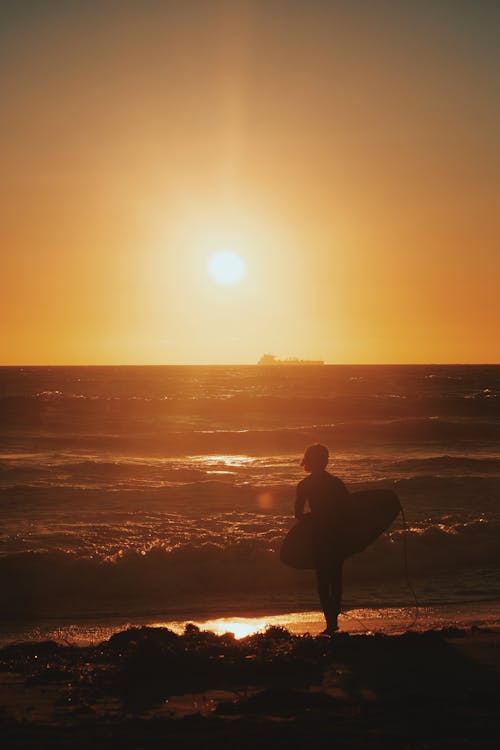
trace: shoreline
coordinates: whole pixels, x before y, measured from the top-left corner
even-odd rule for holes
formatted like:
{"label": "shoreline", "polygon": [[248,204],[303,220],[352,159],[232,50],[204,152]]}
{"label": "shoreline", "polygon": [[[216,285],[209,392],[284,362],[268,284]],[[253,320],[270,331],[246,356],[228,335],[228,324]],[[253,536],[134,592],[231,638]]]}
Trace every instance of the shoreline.
{"label": "shoreline", "polygon": [[[51,640],[78,645],[91,645],[107,639],[114,634],[133,627],[164,627],[180,634],[189,622],[204,630],[209,630],[219,635],[230,631],[240,637],[263,631],[268,627],[283,627],[297,635],[308,633],[315,636],[324,629],[324,621],[322,613],[316,609],[290,608],[290,602],[281,606],[256,608],[218,606],[213,609],[206,607],[191,611],[188,616],[185,609],[139,616],[90,616],[43,619],[36,622],[5,622],[0,625],[0,648],[13,643],[33,642]],[[389,635],[402,634],[409,631],[421,632],[449,627],[461,628],[480,627],[500,627],[500,601],[481,601],[427,606],[419,605],[418,612],[414,606],[398,607],[350,608],[341,613],[339,620],[340,631],[351,634],[379,633]]]}

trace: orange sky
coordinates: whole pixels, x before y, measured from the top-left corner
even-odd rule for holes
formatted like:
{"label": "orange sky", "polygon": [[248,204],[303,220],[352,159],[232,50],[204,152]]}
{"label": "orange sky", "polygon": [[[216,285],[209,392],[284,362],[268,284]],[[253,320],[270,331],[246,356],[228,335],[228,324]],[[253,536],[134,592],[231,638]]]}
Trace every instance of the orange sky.
{"label": "orange sky", "polygon": [[[317,0],[227,1],[55,2],[9,3],[0,5],[0,39],[2,112],[0,118],[2,263],[0,309],[2,364],[84,364],[253,363],[264,352],[344,363],[429,362],[500,362],[499,72],[498,4],[487,0],[349,1]],[[206,272],[207,258],[219,249],[231,249],[245,260],[248,275],[234,287],[218,287]]]}

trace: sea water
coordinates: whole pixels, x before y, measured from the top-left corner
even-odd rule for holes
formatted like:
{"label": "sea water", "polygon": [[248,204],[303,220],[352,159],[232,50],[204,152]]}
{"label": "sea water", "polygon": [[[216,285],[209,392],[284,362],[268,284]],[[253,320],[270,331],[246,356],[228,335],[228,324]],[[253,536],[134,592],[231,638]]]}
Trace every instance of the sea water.
{"label": "sea water", "polygon": [[66,628],[68,633],[144,622],[169,623],[277,615],[318,610],[313,572],[289,570],[280,563],[276,550],[293,520],[294,487],[304,474],[299,464],[304,447],[319,440],[331,449],[331,469],[353,490],[390,487],[398,493],[407,515],[406,530],[400,518],[369,550],[346,561],[344,609],[360,621],[385,621],[393,611],[412,622],[414,599],[408,587],[408,572],[422,612],[447,612],[443,621],[490,621],[499,610],[500,366],[293,366],[261,367],[48,367],[0,368],[0,582],[3,603],[1,637],[9,639]]}

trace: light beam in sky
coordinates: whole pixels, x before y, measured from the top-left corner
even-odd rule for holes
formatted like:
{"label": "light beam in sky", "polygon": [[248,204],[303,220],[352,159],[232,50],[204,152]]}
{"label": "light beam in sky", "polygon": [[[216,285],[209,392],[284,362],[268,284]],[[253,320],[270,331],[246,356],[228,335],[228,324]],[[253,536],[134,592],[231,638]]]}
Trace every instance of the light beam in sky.
{"label": "light beam in sky", "polygon": [[231,251],[219,251],[212,255],[208,262],[208,271],[212,278],[219,284],[226,286],[232,285],[241,281],[245,274],[246,270],[246,265],[240,256]]}
{"label": "light beam in sky", "polygon": [[500,362],[500,252],[498,127],[500,47],[497,42],[500,4],[491,0],[387,3],[311,2],[137,2],[124,1],[45,3],[0,3],[1,92],[9,115],[0,117],[0,190],[2,246],[0,310],[1,365],[242,364],[255,362],[266,351],[343,364]]}

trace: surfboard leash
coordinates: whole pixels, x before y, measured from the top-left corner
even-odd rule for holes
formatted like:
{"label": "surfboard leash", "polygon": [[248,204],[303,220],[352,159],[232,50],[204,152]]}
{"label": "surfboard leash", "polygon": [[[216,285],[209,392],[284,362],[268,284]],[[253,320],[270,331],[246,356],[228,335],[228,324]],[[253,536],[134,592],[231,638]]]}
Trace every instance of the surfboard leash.
{"label": "surfboard leash", "polygon": [[359,617],[355,615],[349,614],[342,610],[339,614],[340,615],[347,618],[357,622],[364,628],[365,632],[364,634],[361,635],[365,635],[372,632],[372,628],[371,628]]}
{"label": "surfboard leash", "polygon": [[[413,621],[406,628],[411,629],[416,623],[420,616],[420,606],[417,595],[411,581],[409,572],[408,553],[407,545],[408,537],[408,526],[403,506],[400,504],[400,510],[402,518],[403,528],[403,546],[404,568],[404,575],[406,584],[413,597],[415,609]],[[361,618],[343,611],[341,611],[342,616],[358,622],[365,630],[365,634],[371,632],[371,630]]]}

